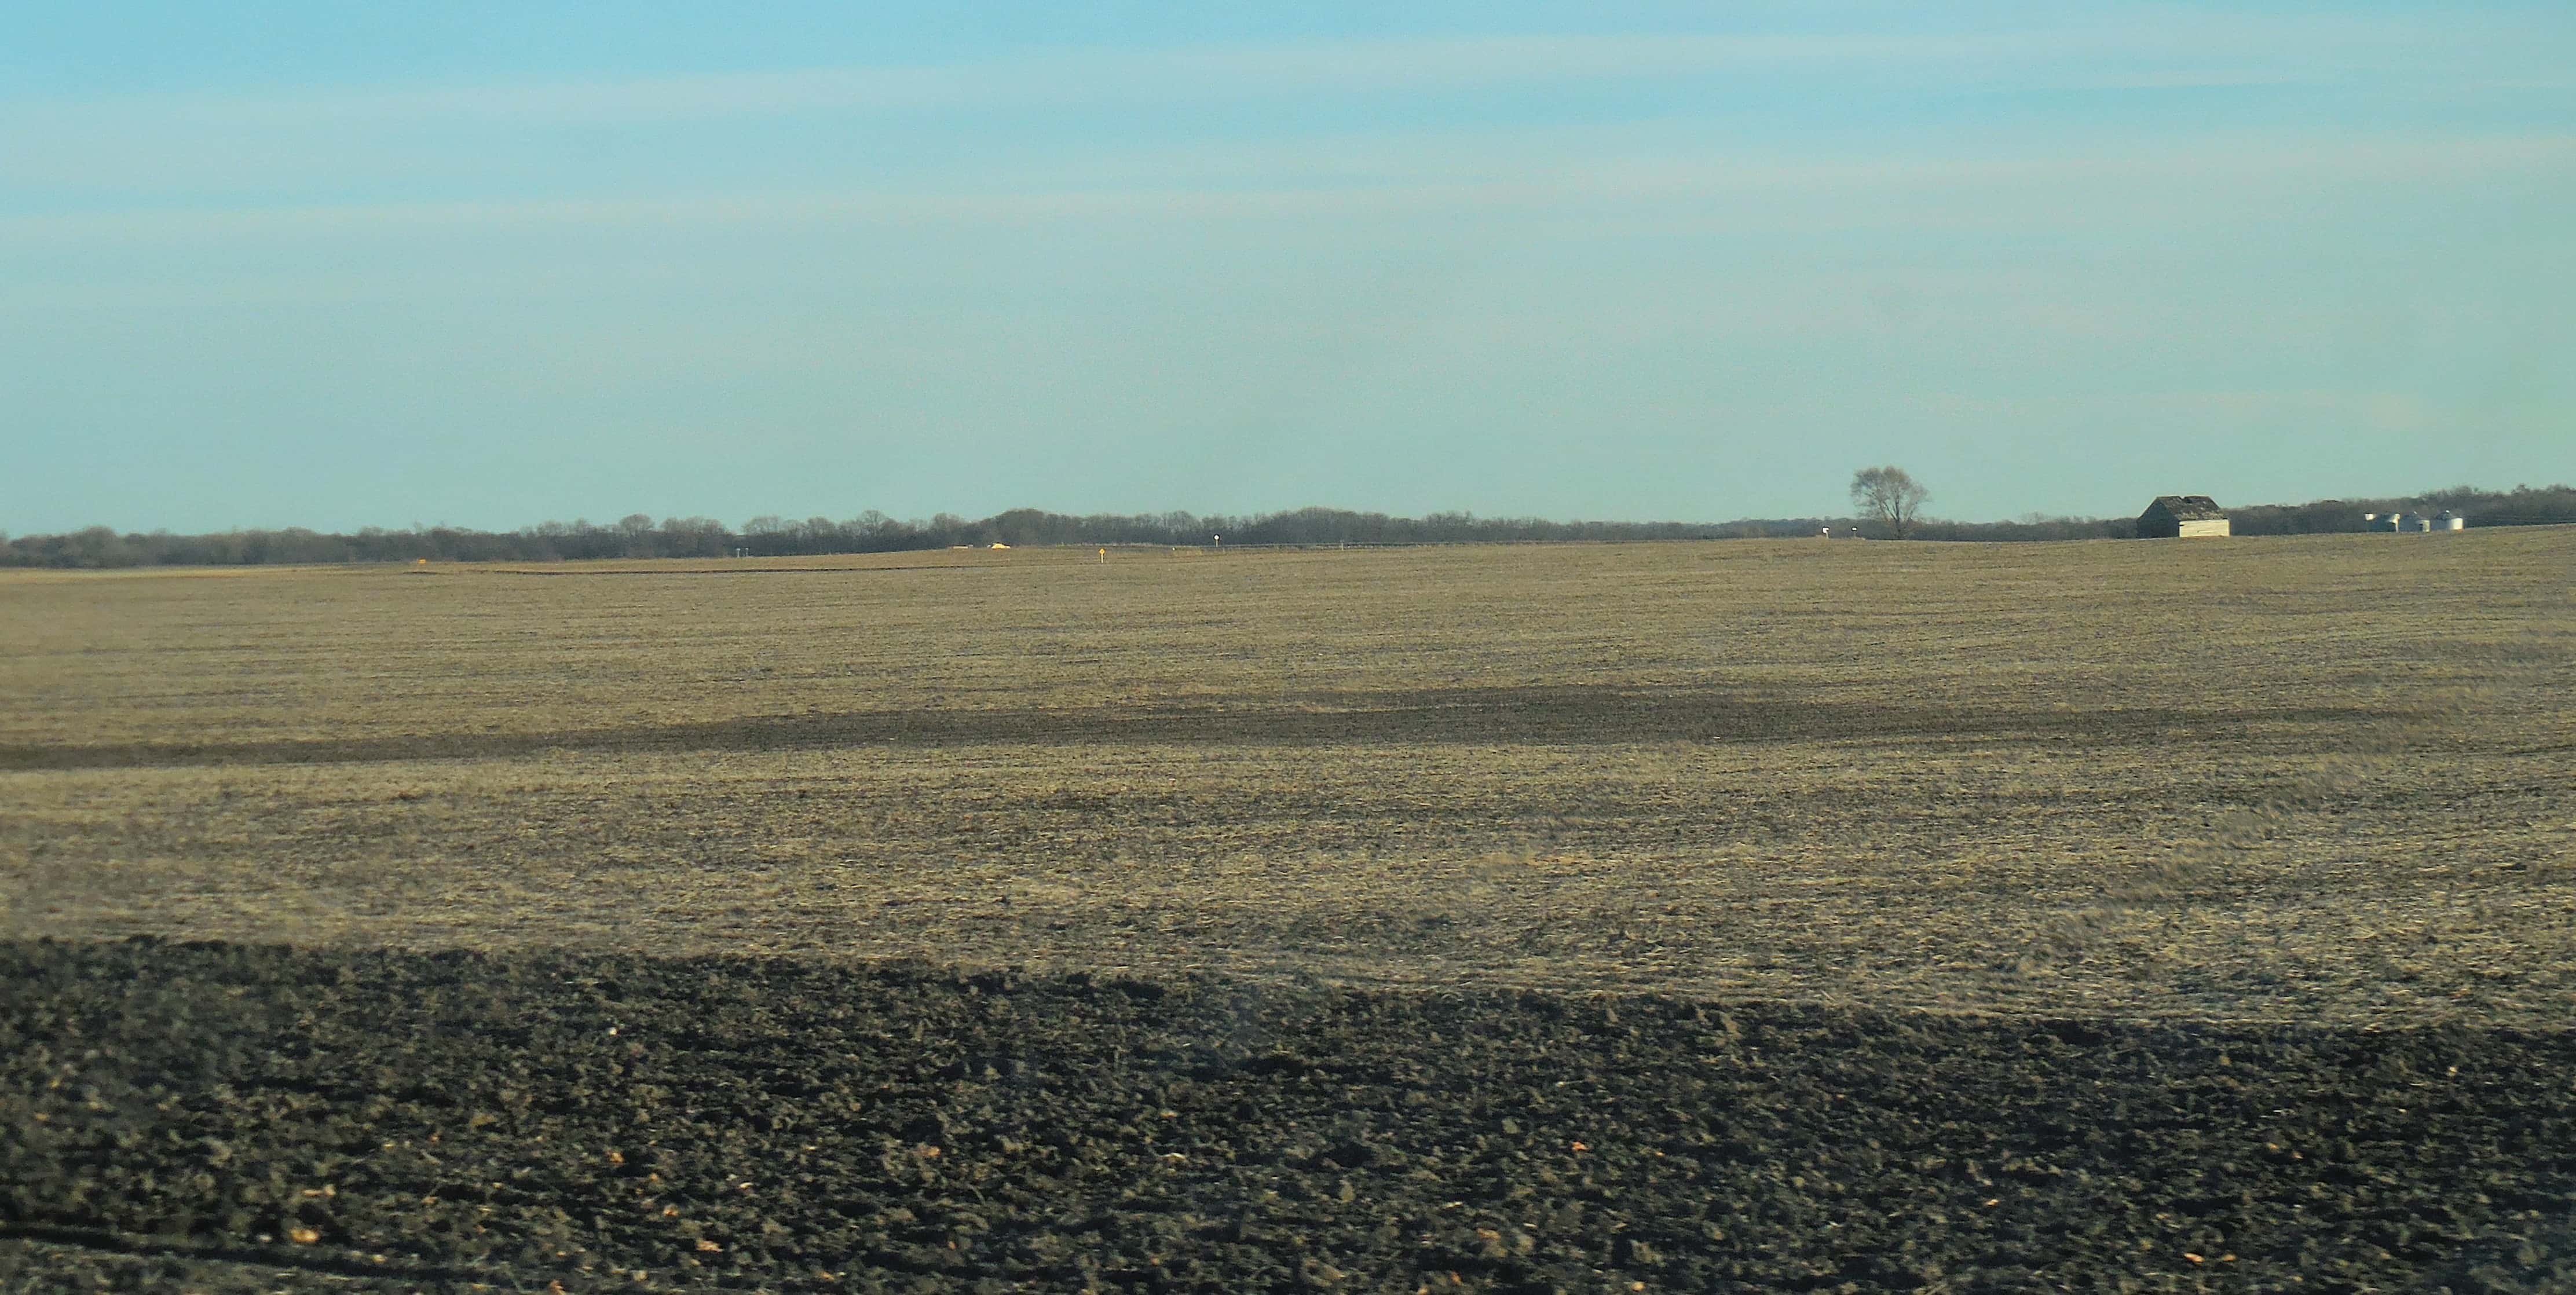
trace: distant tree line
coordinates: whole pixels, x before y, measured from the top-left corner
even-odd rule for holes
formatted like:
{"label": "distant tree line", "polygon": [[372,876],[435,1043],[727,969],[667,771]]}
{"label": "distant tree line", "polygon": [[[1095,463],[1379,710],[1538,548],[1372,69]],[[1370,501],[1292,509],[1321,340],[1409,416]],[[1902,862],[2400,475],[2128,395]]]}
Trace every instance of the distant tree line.
{"label": "distant tree line", "polygon": [[[1413,545],[1459,543],[1592,542],[1817,536],[1827,528],[1844,535],[1857,523],[1851,518],[1762,519],[1719,523],[1550,521],[1448,512],[1413,518],[1322,508],[1249,516],[1166,514],[1073,516],[1019,508],[974,521],[950,514],[902,521],[872,510],[849,519],[757,517],[735,529],[711,518],[629,516],[610,524],[549,522],[505,533],[440,526],[327,533],[298,528],[202,534],[122,533],[101,526],[61,535],[0,536],[0,566],[72,568],[445,561],[542,561],[627,558],[773,557],[934,549],[963,545]],[[2475,527],[2576,523],[2576,487],[2558,485],[2499,492],[2460,487],[2399,499],[2338,500],[2230,508],[2235,534],[2248,535],[2361,531],[2363,513],[2458,511]],[[2008,541],[2130,537],[2133,520],[2030,516],[2002,523],[1907,519],[1908,536],[1925,540]]]}
{"label": "distant tree line", "polygon": [[977,520],[944,513],[928,519],[898,520],[873,510],[850,519],[757,517],[734,529],[710,518],[633,515],[608,525],[550,522],[506,533],[436,527],[334,534],[298,528],[191,535],[117,532],[102,526],[63,535],[26,536],[0,543],[0,566],[98,568],[167,565],[222,565],[437,561],[540,561],[630,558],[772,557],[923,550],[959,546],[1135,545],[1266,546],[1395,545],[1512,542],[1606,542],[1815,533],[1821,522],[1568,522],[1441,513],[1418,518],[1312,508],[1268,515],[1066,515],[1020,508]]}
{"label": "distant tree line", "polygon": [[2409,497],[2319,501],[2295,505],[2270,504],[2227,509],[2234,535],[2262,535],[2359,532],[2365,530],[2364,514],[2457,512],[2476,528],[2576,523],[2576,487],[2561,484],[2542,487],[2518,486],[2510,491],[2489,491],[2463,485]]}

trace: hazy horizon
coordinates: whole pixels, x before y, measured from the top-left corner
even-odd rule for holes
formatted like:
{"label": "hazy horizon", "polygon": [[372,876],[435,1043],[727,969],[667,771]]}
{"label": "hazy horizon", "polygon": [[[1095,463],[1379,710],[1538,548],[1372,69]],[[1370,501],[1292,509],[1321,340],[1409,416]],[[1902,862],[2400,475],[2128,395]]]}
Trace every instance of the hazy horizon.
{"label": "hazy horizon", "polygon": [[2128,516],[2162,492],[2275,504],[2576,477],[2576,71],[2576,12],[2562,5],[1844,5],[1317,8],[1286,15],[988,5],[921,14],[456,5],[418,14],[289,3],[215,12],[168,4],[63,11],[23,24],[0,66],[0,531],[527,526],[546,519],[947,512],[1153,513],[1184,500],[1244,515],[1314,507],[1634,521],[1838,515],[1855,467],[1904,464],[1944,517]]}
{"label": "hazy horizon", "polygon": [[[748,534],[755,523],[778,522],[790,527],[818,520],[844,525],[873,513],[906,525],[926,525],[946,516],[977,524],[1011,512],[1030,511],[1077,519],[1103,517],[1154,519],[1178,515],[1236,524],[1310,511],[1377,515],[1401,522],[1462,515],[1481,521],[1624,526],[1723,525],[1852,519],[1859,515],[1846,498],[1840,506],[1795,513],[1729,516],[1560,516],[1490,513],[1469,509],[1432,509],[1398,512],[1352,509],[1319,502],[1261,511],[1195,510],[1178,508],[1078,513],[1020,505],[971,514],[951,509],[928,510],[870,508],[793,515],[770,512],[735,518],[686,511],[648,516],[656,524],[710,520],[737,534]],[[328,534],[356,534],[363,531],[402,532],[445,528],[508,535],[552,525],[613,529],[630,514],[601,515],[554,515],[486,527],[446,521],[369,522],[347,527],[319,527],[293,522],[213,528],[201,534],[299,529]],[[2528,482],[2505,488],[2462,483],[2413,491],[2391,491],[2291,499],[2219,500],[2224,509],[2246,509],[2310,505],[2347,499],[2358,502],[2412,499],[2470,489],[2500,494],[2527,487],[2567,490],[2565,482]],[[1926,524],[1984,525],[2029,522],[2116,522],[2144,509],[2154,496],[2142,496],[2139,507],[2124,513],[2082,514],[2031,509],[2004,516],[1962,517],[1926,505],[1920,520]],[[0,541],[42,534],[70,534],[102,525],[120,534],[189,533],[162,526],[132,526],[103,521],[43,532],[0,529]]]}

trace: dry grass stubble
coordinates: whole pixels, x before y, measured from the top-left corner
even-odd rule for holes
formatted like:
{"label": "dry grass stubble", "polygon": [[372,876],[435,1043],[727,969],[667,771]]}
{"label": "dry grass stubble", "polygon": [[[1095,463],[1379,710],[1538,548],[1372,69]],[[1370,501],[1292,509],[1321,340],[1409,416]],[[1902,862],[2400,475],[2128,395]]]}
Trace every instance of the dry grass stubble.
{"label": "dry grass stubble", "polygon": [[[2539,532],[2179,545],[1978,546],[1758,544],[1231,555],[955,555],[754,573],[261,572],[226,579],[0,580],[10,706],[0,717],[0,876],[11,934],[159,933],[326,942],[807,953],[1429,983],[1491,982],[2096,1014],[2332,1020],[2567,1019],[2576,957],[2576,760],[2565,736],[2576,641],[2564,579],[2576,534]],[[2392,634],[2366,611],[2413,607],[2426,631]]]}

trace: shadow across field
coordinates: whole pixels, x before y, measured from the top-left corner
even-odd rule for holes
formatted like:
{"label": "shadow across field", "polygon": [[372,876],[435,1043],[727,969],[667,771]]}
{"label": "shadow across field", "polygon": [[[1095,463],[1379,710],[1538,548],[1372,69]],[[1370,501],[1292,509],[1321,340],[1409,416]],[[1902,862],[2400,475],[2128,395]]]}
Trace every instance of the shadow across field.
{"label": "shadow across field", "polygon": [[1429,744],[1590,746],[1664,742],[1808,742],[1942,739],[2109,745],[2245,739],[2255,724],[2365,723],[2401,718],[2375,709],[2318,706],[2260,710],[2026,707],[1795,700],[1696,690],[1557,686],[1273,695],[1101,709],[908,709],[736,717],[713,721],[527,733],[433,733],[398,737],[230,742],[0,745],[0,771],[228,764],[318,764],[507,757],[552,750],[640,752],[769,751],[868,746],[929,747],[984,744],[1213,745],[1290,746]]}
{"label": "shadow across field", "polygon": [[[943,563],[779,566],[739,566],[583,565],[560,568],[535,568],[515,566],[461,568],[465,575],[546,578],[771,575],[865,576],[880,573],[924,571],[993,571],[999,569],[956,562]],[[449,569],[428,569],[411,574],[451,575]]]}
{"label": "shadow across field", "polygon": [[36,1288],[413,1289],[424,1276],[512,1289],[1017,1290],[1704,1290],[2565,1289],[2576,1268],[2566,1224],[2576,1200],[2576,1034],[2468,1027],[2384,1031],[1985,1018],[1644,996],[1392,992],[776,960],[350,952],[143,942],[0,944],[0,1273]]}

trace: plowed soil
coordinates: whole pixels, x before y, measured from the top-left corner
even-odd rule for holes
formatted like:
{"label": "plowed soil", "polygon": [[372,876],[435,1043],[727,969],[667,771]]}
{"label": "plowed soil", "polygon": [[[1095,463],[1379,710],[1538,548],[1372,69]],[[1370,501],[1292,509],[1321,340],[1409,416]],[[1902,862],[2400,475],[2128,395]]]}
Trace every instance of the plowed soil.
{"label": "plowed soil", "polygon": [[2576,1035],[2451,1027],[2390,1031],[2148,1026],[1606,996],[1294,989],[1197,978],[1168,983],[625,956],[335,954],[148,942],[0,948],[0,1271],[27,1288],[446,1289],[1677,1291],[2557,1290],[2576,1280],[2567,1224],[2576,1194]]}

